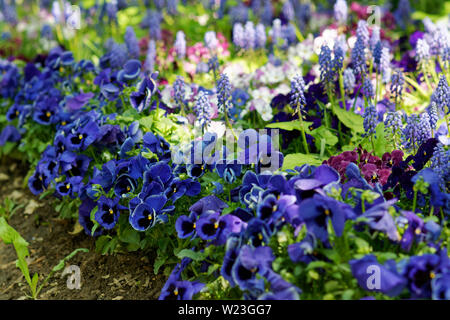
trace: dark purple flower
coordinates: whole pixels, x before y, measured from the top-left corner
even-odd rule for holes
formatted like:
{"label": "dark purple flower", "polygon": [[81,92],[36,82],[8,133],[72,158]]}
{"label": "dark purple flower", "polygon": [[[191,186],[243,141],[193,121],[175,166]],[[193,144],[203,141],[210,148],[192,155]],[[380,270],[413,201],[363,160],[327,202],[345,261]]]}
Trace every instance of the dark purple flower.
{"label": "dark purple flower", "polygon": [[153,79],[146,76],[140,83],[137,91],[130,94],[130,102],[133,107],[140,113],[149,106],[151,98],[153,94],[156,90],[156,85]]}
{"label": "dark purple flower", "polygon": [[66,103],[66,107],[71,111],[76,111],[82,108],[88,103],[90,99],[94,97],[94,93],[88,92],[90,93],[81,93],[71,98],[67,99]]}
{"label": "dark purple flower", "polygon": [[299,205],[298,210],[302,218],[306,224],[308,230],[314,234],[318,239],[325,243],[327,242],[328,238],[327,224],[330,218],[336,235],[340,237],[343,233],[345,221],[355,215],[350,205],[340,202],[326,196],[317,194],[310,198],[303,200]]}
{"label": "dark purple flower", "polygon": [[382,265],[379,263],[374,255],[367,255],[358,260],[350,260],[349,262],[353,276],[357,279],[359,285],[366,291],[378,291],[392,297],[399,295],[407,283],[405,278],[404,278],[396,272],[395,261],[391,260]]}

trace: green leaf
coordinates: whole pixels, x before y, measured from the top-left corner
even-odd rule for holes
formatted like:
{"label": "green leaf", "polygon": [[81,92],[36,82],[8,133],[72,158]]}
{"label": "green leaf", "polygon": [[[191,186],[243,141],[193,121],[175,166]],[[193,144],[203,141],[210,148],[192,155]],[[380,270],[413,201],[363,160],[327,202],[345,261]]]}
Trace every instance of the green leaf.
{"label": "green leaf", "polygon": [[205,259],[206,257],[204,253],[200,252],[196,252],[192,250],[188,249],[184,249],[182,250],[176,254],[177,257],[181,259],[187,257],[195,261],[201,261]]}
{"label": "green leaf", "polygon": [[300,166],[304,164],[314,165],[318,165],[322,164],[323,160],[324,159],[321,159],[319,155],[315,154],[309,154],[296,153],[292,154],[289,154],[284,158],[283,167],[282,169],[285,170],[289,169],[293,169],[297,166]]}
{"label": "green leaf", "polygon": [[147,116],[138,120],[140,125],[141,126],[146,129],[151,130],[153,123],[153,116]]}
{"label": "green leaf", "polygon": [[343,109],[338,106],[333,106],[332,108],[334,113],[338,118],[345,126],[358,133],[364,133],[363,118],[359,115],[350,111],[347,111]]}
{"label": "green leaf", "polygon": [[[266,125],[267,128],[276,128],[285,130],[290,131],[297,130],[301,131],[301,127],[300,122],[299,120],[293,120],[295,121],[283,122],[277,122]],[[308,129],[312,122],[311,122],[303,121],[303,126],[304,130],[310,130]]]}
{"label": "green leaf", "polygon": [[55,272],[56,272],[63,269],[65,265],[65,262],[70,259],[74,256],[79,252],[89,252],[89,250],[85,248],[80,248],[76,249],[64,258],[60,260],[58,264],[53,267],[52,271]]}
{"label": "green leaf", "polygon": [[154,269],[154,273],[155,275],[159,273],[158,272],[161,266],[166,262],[167,258],[166,256],[157,256],[159,257],[155,260],[153,268]]}
{"label": "green leaf", "polygon": [[323,261],[314,261],[309,263],[305,270],[307,271],[310,270],[317,268],[324,268],[328,266],[329,264],[327,262]]}
{"label": "green leaf", "polygon": [[318,145],[320,148],[320,142],[322,138],[326,141],[326,144],[330,146],[334,146],[338,141],[338,137],[325,127],[322,126],[317,128],[310,132],[308,133],[311,135],[315,138]]}

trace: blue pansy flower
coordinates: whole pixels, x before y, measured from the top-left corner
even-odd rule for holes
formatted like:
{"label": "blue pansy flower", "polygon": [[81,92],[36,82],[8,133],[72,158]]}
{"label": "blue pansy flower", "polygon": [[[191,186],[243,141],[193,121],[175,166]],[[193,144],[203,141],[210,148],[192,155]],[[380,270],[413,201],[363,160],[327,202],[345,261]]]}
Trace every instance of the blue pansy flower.
{"label": "blue pansy flower", "polygon": [[95,214],[95,219],[101,226],[107,230],[114,228],[119,218],[119,211],[122,209],[126,209],[126,207],[120,206],[119,203],[120,198],[116,197],[112,199],[103,196],[99,198],[97,205],[98,209]]}
{"label": "blue pansy flower", "polygon": [[[367,255],[362,258],[357,260],[355,259],[349,261],[350,266],[353,276],[357,279],[358,283],[364,290],[371,291],[378,291],[392,297],[399,295],[405,287],[407,283],[406,279],[396,271],[395,261],[391,260],[387,261],[384,266],[379,263],[374,255]],[[376,277],[378,274],[379,278]]]}
{"label": "blue pansy flower", "polygon": [[151,98],[153,94],[156,90],[156,85],[152,78],[145,76],[141,82],[138,87],[138,91],[130,93],[130,102],[133,108],[134,108],[140,113],[149,106]]}
{"label": "blue pansy flower", "polygon": [[168,199],[164,196],[153,195],[146,198],[144,202],[136,206],[132,213],[129,217],[129,221],[134,229],[140,231],[144,231],[152,227],[159,221],[164,220],[163,214],[174,210],[174,206],[164,207]]}

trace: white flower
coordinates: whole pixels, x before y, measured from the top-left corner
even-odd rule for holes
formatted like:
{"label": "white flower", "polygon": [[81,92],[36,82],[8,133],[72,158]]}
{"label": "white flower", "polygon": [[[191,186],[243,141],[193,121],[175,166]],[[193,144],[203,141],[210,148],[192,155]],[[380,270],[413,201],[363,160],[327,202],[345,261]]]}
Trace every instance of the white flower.
{"label": "white flower", "polygon": [[173,92],[173,87],[170,85],[166,85],[162,91],[161,92],[161,98],[162,102],[168,106],[170,108],[174,108],[176,107],[176,103]]}
{"label": "white flower", "polygon": [[275,89],[275,95],[281,94],[286,95],[290,92],[291,89],[290,86],[285,83],[283,83],[276,88]]}
{"label": "white flower", "polygon": [[268,103],[261,99],[258,99],[253,101],[254,106],[257,111],[261,116],[264,121],[270,121],[273,117],[272,113],[272,109]]}
{"label": "white flower", "polygon": [[222,138],[220,137],[224,136],[226,129],[226,125],[224,121],[212,121],[207,125],[206,130],[207,132],[214,133],[217,135],[217,138]]}

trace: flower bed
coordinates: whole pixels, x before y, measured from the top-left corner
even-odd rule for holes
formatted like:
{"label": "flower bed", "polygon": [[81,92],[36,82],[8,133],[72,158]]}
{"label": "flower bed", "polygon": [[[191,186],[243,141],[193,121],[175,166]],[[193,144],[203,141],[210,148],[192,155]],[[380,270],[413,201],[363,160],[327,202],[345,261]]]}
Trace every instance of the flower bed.
{"label": "flower bed", "polygon": [[[270,1],[219,5],[208,8],[168,1],[163,10],[159,2],[144,9],[122,1],[106,3],[103,8],[85,5],[82,9],[82,29],[73,28],[73,11],[62,15],[57,1],[50,10],[43,5],[39,10],[49,24],[39,38],[61,44],[34,57],[25,48],[3,47],[11,59],[0,61],[0,152],[2,156],[23,160],[31,167],[26,181],[31,192],[40,197],[57,197],[56,210],[62,218],[74,219],[95,242],[99,253],[158,250],[152,270],[169,276],[159,299],[371,299],[450,299],[450,262],[447,250],[450,231],[447,223],[450,212],[449,180],[450,38],[447,18],[436,22],[410,15],[409,1],[401,1],[394,15],[383,11],[381,25],[373,24],[364,6],[337,0],[331,15],[296,2],[274,3]],[[10,31],[0,43],[33,39],[33,35],[21,33],[14,6],[4,2],[9,15],[3,15],[3,25],[8,21]],[[317,21],[310,21],[307,9],[312,11]]]}

